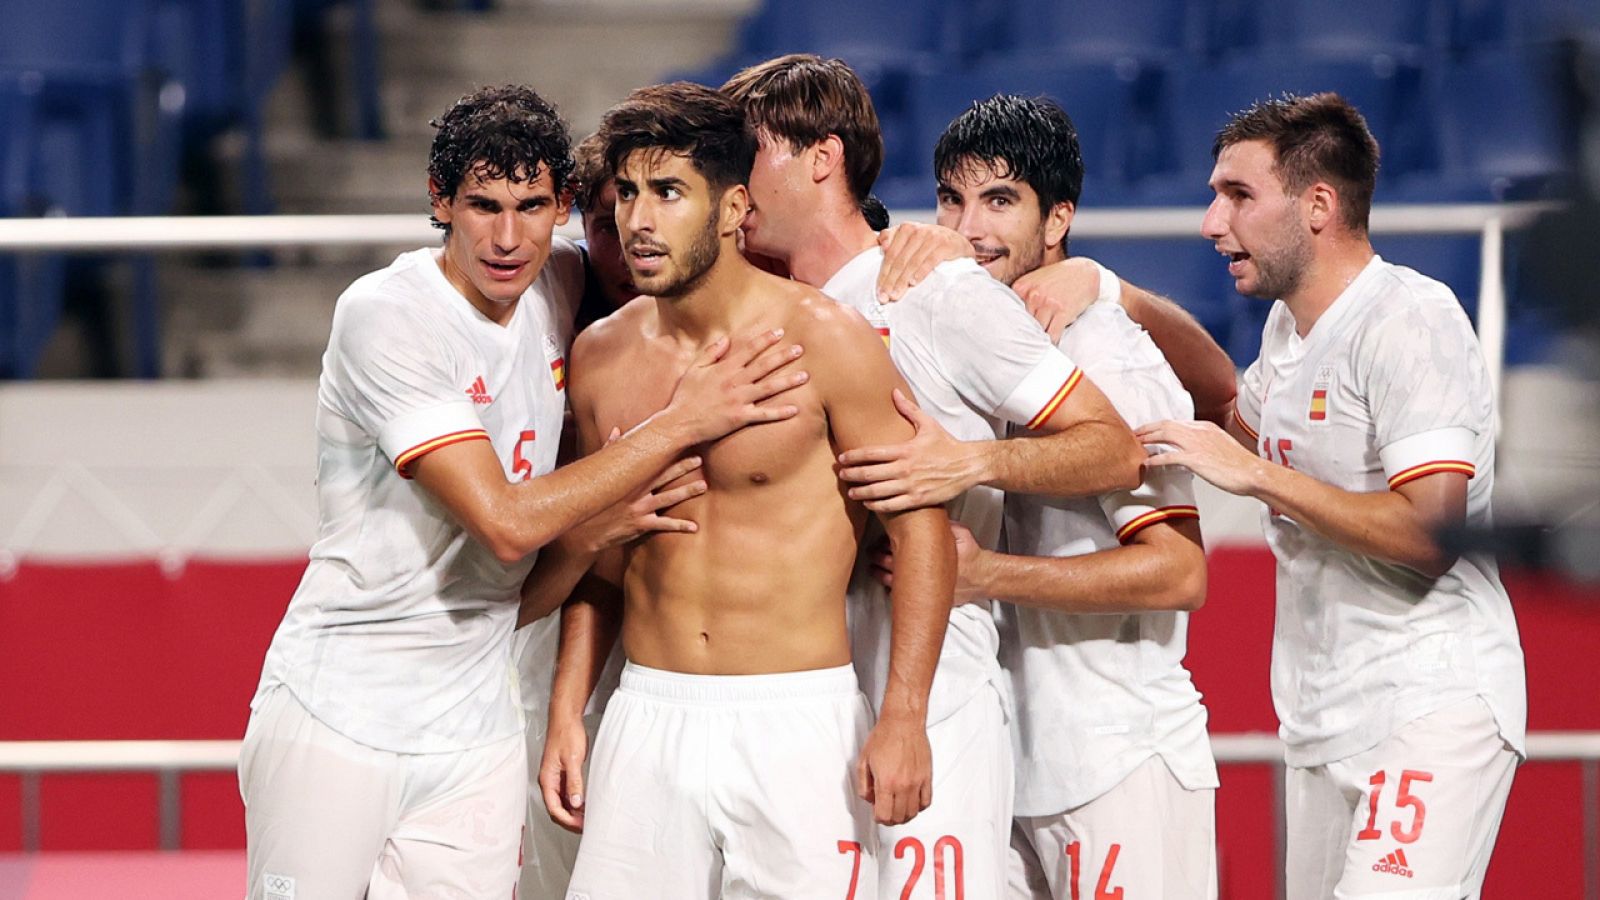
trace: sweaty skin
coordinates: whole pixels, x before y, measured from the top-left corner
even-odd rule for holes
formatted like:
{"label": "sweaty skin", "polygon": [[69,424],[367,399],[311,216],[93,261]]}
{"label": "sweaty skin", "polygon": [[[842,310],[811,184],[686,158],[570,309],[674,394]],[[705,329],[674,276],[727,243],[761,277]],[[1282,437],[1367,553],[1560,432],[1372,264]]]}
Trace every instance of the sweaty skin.
{"label": "sweaty skin", "polygon": [[[762,275],[759,303],[742,334],[782,327],[786,338],[804,346],[811,381],[784,398],[801,409],[796,417],[769,427],[749,428],[700,449],[707,492],[674,506],[673,516],[702,524],[698,533],[653,536],[629,545],[624,553],[624,646],[630,659],[648,667],[698,674],[742,674],[803,670],[845,665],[850,659],[842,602],[866,512],[846,498],[832,466],[837,439],[830,421],[830,393],[850,368],[847,359],[829,359],[832,334],[848,323],[834,303],[793,283]],[[595,447],[614,427],[626,432],[661,408],[693,357],[694,347],[663,331],[654,298],[641,298],[590,331],[583,356],[586,380],[580,396],[579,425],[585,447]]]}

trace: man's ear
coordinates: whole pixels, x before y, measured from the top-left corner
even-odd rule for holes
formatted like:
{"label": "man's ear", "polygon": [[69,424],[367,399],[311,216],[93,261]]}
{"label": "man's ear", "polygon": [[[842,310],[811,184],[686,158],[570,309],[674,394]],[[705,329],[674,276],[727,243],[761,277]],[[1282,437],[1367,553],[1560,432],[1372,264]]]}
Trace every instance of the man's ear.
{"label": "man's ear", "polygon": [[429,176],[427,184],[434,216],[437,221],[448,224],[451,218],[450,197],[444,195],[438,183],[433,177]]}
{"label": "man's ear", "polygon": [[564,225],[569,221],[573,206],[574,194],[572,186],[570,184],[557,194],[555,223],[557,226]]}
{"label": "man's ear", "polygon": [[719,202],[719,235],[728,236],[738,232],[748,213],[751,205],[747,186],[743,184],[736,184],[724,189]]}
{"label": "man's ear", "polygon": [[809,148],[807,152],[810,157],[810,173],[814,183],[819,183],[843,168],[845,161],[844,149],[841,138],[834,134],[830,134]]}
{"label": "man's ear", "polygon": [[1069,201],[1061,201],[1052,206],[1044,218],[1045,245],[1046,249],[1052,249],[1061,245],[1069,232],[1071,222],[1075,214],[1075,205]]}
{"label": "man's ear", "polygon": [[1328,183],[1319,181],[1310,186],[1302,197],[1306,222],[1315,234],[1338,222],[1341,200],[1336,189]]}

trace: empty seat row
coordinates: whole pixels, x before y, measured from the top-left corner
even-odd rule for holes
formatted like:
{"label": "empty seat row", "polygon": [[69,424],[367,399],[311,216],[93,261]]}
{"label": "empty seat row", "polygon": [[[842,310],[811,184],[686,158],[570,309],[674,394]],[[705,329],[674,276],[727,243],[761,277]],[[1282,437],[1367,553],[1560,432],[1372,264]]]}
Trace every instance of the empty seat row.
{"label": "empty seat row", "polygon": [[1106,59],[1120,57],[1167,59],[1177,54],[1209,59],[1268,50],[1405,53],[1427,49],[1469,54],[1479,49],[1549,43],[1577,31],[1600,27],[1600,4],[1585,0],[1369,0],[1163,0],[809,0],[766,0],[742,26],[736,53],[770,54],[797,50],[850,57],[902,61],[930,57],[959,62],[1020,54],[1040,58]]}

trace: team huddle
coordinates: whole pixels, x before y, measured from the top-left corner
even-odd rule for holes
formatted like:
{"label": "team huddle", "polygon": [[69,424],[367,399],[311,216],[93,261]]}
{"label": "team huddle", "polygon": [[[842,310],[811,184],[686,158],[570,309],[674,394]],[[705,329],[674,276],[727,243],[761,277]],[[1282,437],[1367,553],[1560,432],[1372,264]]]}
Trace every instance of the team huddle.
{"label": "team huddle", "polygon": [[[1231,361],[1182,309],[1067,251],[1084,169],[1070,116],[1050,99],[1003,95],[973,103],[934,146],[937,226],[885,226],[872,190],[885,150],[870,95],[845,63],[797,53],[746,68],[718,90],[679,82],[634,90],[576,150],[552,107],[522,86],[475,91],[437,119],[427,183],[443,247],[419,249],[356,281],[339,299],[318,393],[320,538],[267,656],[240,759],[252,899],[519,897],[529,900],[1216,898],[1216,774],[1201,696],[1184,665],[1188,617],[1207,597],[1195,478],[1265,503],[1264,527],[1279,564],[1271,687],[1287,749],[1288,896],[1477,898],[1524,741],[1525,695],[1517,628],[1492,558],[1443,550],[1440,528],[1488,523],[1495,446],[1493,395],[1470,323],[1447,286],[1376,256],[1366,236],[1379,150],[1359,113],[1334,93],[1267,101],[1235,114],[1214,143],[1213,202],[1202,225],[1241,293],[1273,302],[1259,357],[1238,379]],[[574,205],[583,215],[583,245],[552,236]]]}

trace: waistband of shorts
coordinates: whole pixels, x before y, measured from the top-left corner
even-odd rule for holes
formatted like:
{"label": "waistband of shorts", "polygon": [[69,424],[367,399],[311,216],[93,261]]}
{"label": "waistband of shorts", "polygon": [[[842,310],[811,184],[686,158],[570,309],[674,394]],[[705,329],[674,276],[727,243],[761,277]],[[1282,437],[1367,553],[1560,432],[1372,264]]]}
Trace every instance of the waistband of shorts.
{"label": "waistband of shorts", "polygon": [[620,690],[642,696],[687,703],[712,703],[721,705],[803,699],[853,698],[859,694],[857,675],[852,665],[794,672],[748,675],[703,675],[659,670],[627,662],[621,673]]}

